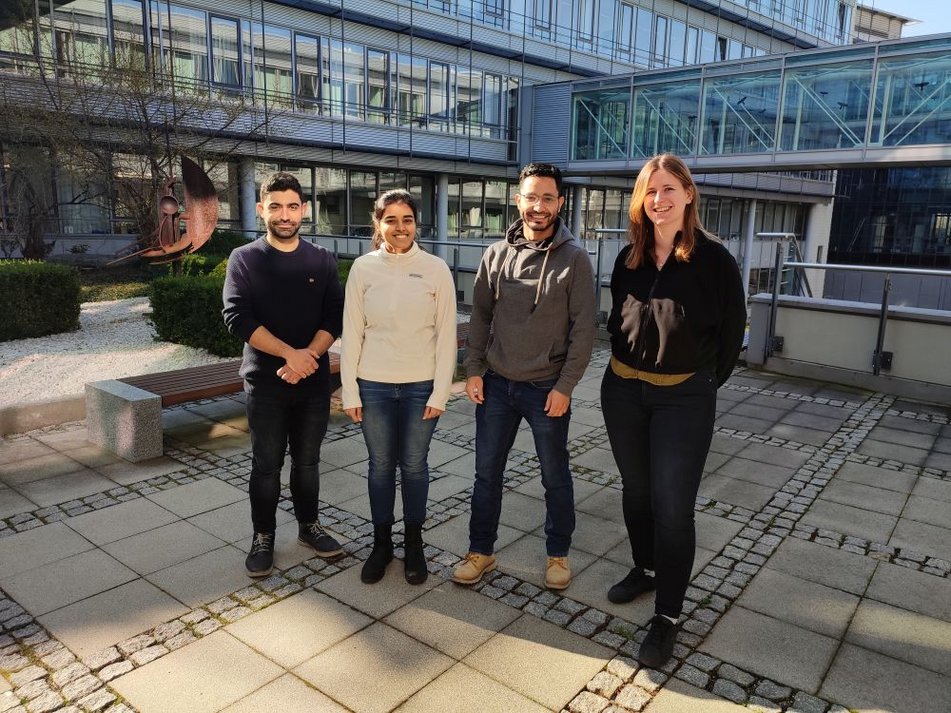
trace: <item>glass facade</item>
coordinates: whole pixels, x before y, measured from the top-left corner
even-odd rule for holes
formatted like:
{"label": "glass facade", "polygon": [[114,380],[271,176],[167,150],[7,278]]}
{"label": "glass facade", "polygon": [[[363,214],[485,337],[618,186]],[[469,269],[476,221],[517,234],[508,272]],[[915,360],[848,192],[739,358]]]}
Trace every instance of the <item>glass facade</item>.
{"label": "glass facade", "polygon": [[202,93],[217,89],[223,97],[243,93],[253,104],[352,120],[510,140],[520,77],[482,71],[470,61],[459,65],[414,54],[372,47],[337,36],[318,36],[268,21],[267,4],[262,4],[254,19],[232,16],[206,6],[152,0],[72,0],[38,12],[39,49],[32,26],[20,25],[0,29],[0,69],[28,70],[30,57],[48,57],[90,74],[110,58],[109,46],[114,47],[116,58],[129,54],[142,58],[161,79],[171,79],[178,90]]}
{"label": "glass facade", "polygon": [[917,267],[951,267],[951,166],[844,170],[838,173],[835,209],[832,222],[828,261],[835,263],[898,265]]}
{"label": "glass facade", "polygon": [[646,157],[665,150],[688,156],[713,156],[941,144],[947,144],[951,129],[951,39],[885,45],[878,50],[866,44],[774,58],[759,58],[732,65],[720,65],[619,78],[617,86],[588,90],[582,82],[573,94],[571,159],[597,161]]}

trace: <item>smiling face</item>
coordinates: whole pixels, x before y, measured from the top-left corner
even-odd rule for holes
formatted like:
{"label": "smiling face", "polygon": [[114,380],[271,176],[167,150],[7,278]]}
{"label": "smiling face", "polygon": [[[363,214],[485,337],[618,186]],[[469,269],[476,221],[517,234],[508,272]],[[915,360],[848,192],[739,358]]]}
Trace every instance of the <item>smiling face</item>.
{"label": "smiling face", "polygon": [[670,237],[683,230],[684,218],[688,206],[692,203],[694,198],[693,191],[685,187],[675,175],[662,168],[658,168],[649,178],[643,203],[643,208],[647,217],[654,225],[655,229],[665,236]]}
{"label": "smiling face", "polygon": [[295,190],[277,190],[263,195],[263,201],[257,204],[258,213],[266,224],[269,239],[281,244],[287,244],[292,243],[298,239],[298,233],[308,205]]}
{"label": "smiling face", "polygon": [[416,232],[416,221],[412,208],[404,202],[394,202],[385,207],[382,215],[377,222],[377,230],[383,241],[383,248],[392,253],[405,253],[412,247]]}
{"label": "smiling face", "polygon": [[554,234],[554,226],[565,199],[559,196],[556,180],[546,176],[530,176],[522,180],[515,198],[516,205],[523,222],[523,233],[526,238],[533,241],[542,240]]}

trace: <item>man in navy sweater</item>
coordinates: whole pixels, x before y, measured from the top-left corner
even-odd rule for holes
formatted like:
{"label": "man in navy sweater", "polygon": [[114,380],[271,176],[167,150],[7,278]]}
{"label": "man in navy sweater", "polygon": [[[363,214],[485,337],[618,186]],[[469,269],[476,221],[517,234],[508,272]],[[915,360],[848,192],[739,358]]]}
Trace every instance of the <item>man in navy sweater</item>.
{"label": "man in navy sweater", "polygon": [[277,509],[281,488],[280,476],[288,444],[291,458],[290,487],[299,530],[298,541],[313,548],[318,556],[331,557],[342,552],[339,542],[318,524],[318,511],[320,446],[327,429],[330,403],[329,359],[326,353],[342,330],[343,295],[333,255],[325,249],[300,240],[298,230],[309,207],[299,182],[292,174],[276,172],[264,180],[257,209],[268,229],[264,236],[231,252],[223,294],[223,317],[230,332],[245,341],[241,371],[247,395],[247,415],[252,445],[252,463],[249,488],[254,535],[246,566],[248,576],[261,577],[272,573]]}

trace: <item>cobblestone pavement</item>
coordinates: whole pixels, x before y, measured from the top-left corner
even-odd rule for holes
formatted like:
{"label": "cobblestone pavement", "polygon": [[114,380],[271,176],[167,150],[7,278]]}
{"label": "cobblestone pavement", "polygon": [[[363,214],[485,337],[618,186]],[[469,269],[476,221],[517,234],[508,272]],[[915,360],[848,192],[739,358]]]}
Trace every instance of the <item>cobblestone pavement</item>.
{"label": "cobblestone pavement", "polygon": [[651,595],[624,606],[608,603],[605,592],[632,565],[620,509],[620,490],[598,403],[598,387],[608,354],[599,350],[574,396],[570,447],[579,521],[571,555],[574,582],[558,594],[544,589],[544,497],[529,431],[522,429],[509,462],[498,546],[499,569],[470,589],[447,582],[451,569],[465,551],[473,466],[474,408],[459,397],[440,420],[431,451],[432,484],[425,536],[431,576],[425,586],[409,587],[396,560],[378,585],[360,584],[359,570],[373,537],[366,491],[366,452],[359,429],[335,415],[322,452],[322,518],[346,542],[344,555],[326,562],[298,544],[287,491],[281,500],[275,574],[258,582],[243,573],[244,548],[249,544],[249,443],[241,398],[220,398],[165,411],[166,456],[133,466],[87,444],[83,423],[66,424],[0,440],[0,712],[165,711],[559,711],[590,713],[633,711],[948,712],[951,702],[951,409],[741,368],[719,392],[717,429],[696,506],[698,551],[675,657],[661,670],[642,669],[633,659],[653,610]]}

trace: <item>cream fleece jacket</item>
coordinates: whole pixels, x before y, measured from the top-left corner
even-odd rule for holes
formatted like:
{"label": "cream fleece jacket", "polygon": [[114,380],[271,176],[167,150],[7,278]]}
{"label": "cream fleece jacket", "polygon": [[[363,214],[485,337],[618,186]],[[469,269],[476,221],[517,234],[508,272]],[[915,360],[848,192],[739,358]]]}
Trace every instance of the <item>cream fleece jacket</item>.
{"label": "cream fleece jacket", "polygon": [[450,270],[443,259],[422,251],[415,243],[406,254],[393,254],[382,248],[355,259],[347,280],[341,353],[342,400],[344,409],[362,406],[356,378],[387,383],[408,383],[433,379],[434,387],[427,405],[444,411],[449,394],[457,355],[455,288]]}

